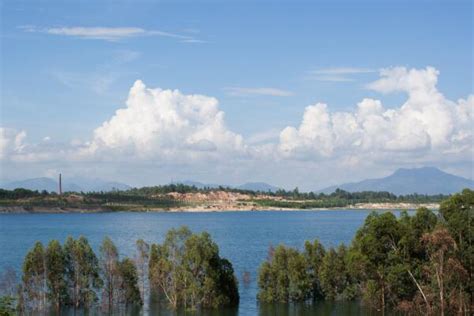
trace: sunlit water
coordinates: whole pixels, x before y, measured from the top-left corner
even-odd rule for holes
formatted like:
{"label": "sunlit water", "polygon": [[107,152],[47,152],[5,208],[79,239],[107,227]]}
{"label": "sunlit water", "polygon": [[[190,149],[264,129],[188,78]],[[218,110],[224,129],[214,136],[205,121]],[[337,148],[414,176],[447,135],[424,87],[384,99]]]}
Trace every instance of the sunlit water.
{"label": "sunlit water", "polygon": [[[141,238],[150,243],[162,242],[167,231],[172,228],[186,225],[196,232],[208,231],[220,249],[220,254],[231,261],[239,279],[240,303],[238,309],[225,312],[211,313],[215,315],[348,315],[367,314],[365,310],[356,303],[332,303],[328,302],[309,305],[259,305],[256,300],[257,288],[256,280],[258,267],[266,258],[269,245],[275,246],[281,243],[302,249],[305,240],[318,239],[327,247],[350,242],[370,211],[360,210],[330,210],[326,211],[290,211],[179,213],[137,213],[133,212],[82,214],[0,214],[0,269],[10,265],[19,270],[25,254],[35,241],[47,242],[52,239],[63,241],[69,235],[76,237],[82,235],[88,238],[96,252],[104,236],[110,236],[124,256],[133,256],[135,252],[135,241]],[[241,279],[245,271],[250,273],[250,282],[246,283]],[[148,314],[152,315],[159,314],[157,310],[151,310]]]}

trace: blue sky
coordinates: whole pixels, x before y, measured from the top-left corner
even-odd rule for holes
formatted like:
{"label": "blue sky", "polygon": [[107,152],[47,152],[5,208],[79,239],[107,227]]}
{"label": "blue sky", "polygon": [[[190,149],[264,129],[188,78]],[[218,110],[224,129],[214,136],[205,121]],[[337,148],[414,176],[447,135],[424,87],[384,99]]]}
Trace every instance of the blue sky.
{"label": "blue sky", "polygon": [[[1,127],[26,133],[29,146],[38,151],[45,137],[56,145],[91,142],[96,129],[112,117],[117,109],[124,108],[130,89],[136,80],[142,80],[148,88],[179,89],[183,95],[200,94],[217,98],[228,130],[241,135],[246,143],[278,143],[281,131],[289,126],[299,127],[305,107],[320,102],[326,103],[330,112],[352,112],[363,98],[381,99],[384,109],[399,109],[406,100],[406,90],[387,94],[366,87],[380,78],[380,69],[395,67],[423,69],[430,65],[439,71],[437,89],[449,100],[454,102],[473,93],[472,27],[473,7],[471,1],[229,1],[83,1],[74,3],[58,1],[2,1],[1,55]],[[302,187],[311,188],[322,185],[304,179],[304,174],[290,179],[285,174],[273,179],[271,169],[255,175],[261,165],[251,158],[247,161],[235,163],[234,169],[244,168],[237,177],[227,173],[181,174],[177,178],[230,183],[245,180],[263,180],[291,186],[303,181]],[[59,170],[66,164],[69,172],[81,173],[82,164],[94,165],[94,160],[74,162],[69,158],[55,158],[24,162],[4,158],[2,178],[7,179],[28,176],[43,176],[45,170]],[[398,163],[403,166],[436,165],[454,173],[472,177],[472,165],[468,156],[448,161],[438,160],[431,155],[424,160],[418,156]],[[304,159],[270,158],[281,164],[273,168],[318,168],[301,161],[320,161],[310,156]],[[369,177],[385,174],[398,164],[378,162],[360,169]],[[176,173],[176,167],[163,162],[158,182],[165,182]],[[118,167],[100,176],[127,181],[140,185],[142,180],[116,174]],[[159,154],[134,162],[136,170],[141,170],[146,163],[163,161]],[[346,171],[331,182],[351,180]],[[26,171],[20,175],[12,172],[11,167],[20,166]],[[354,178],[363,178],[362,174],[355,173]],[[191,163],[187,169],[199,168]],[[153,179],[142,181],[148,185]]]}

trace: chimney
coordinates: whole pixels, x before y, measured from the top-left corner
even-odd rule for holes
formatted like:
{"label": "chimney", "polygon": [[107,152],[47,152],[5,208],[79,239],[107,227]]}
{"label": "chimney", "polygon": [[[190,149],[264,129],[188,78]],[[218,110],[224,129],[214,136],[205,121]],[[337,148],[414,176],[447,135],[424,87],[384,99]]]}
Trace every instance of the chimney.
{"label": "chimney", "polygon": [[61,172],[59,175],[59,195],[62,195],[62,181]]}

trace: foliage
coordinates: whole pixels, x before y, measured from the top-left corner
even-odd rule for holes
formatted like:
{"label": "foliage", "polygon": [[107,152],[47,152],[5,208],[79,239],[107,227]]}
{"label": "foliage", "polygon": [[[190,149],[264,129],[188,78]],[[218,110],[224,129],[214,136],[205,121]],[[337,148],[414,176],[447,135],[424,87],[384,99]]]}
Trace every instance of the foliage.
{"label": "foliage", "polygon": [[258,294],[258,299],[267,302],[281,302],[304,301],[312,297],[313,291],[313,280],[311,276],[308,272],[308,261],[303,254],[295,249],[280,245],[275,248],[272,256],[265,262],[262,265],[259,272],[258,283],[260,290]]}
{"label": "foliage", "polygon": [[[414,194],[397,196],[388,192],[375,192],[369,191],[352,193],[339,189],[330,194],[310,192],[301,192],[296,188],[292,190],[279,190],[275,192],[267,192],[244,190],[226,187],[210,188],[202,188],[181,184],[171,184],[158,186],[137,188],[122,191],[98,192],[67,192],[62,195],[45,191],[40,192],[25,189],[5,190],[0,188],[0,206],[20,206],[27,209],[39,207],[80,208],[86,210],[100,209],[113,211],[130,210],[165,209],[185,206],[189,203],[171,197],[168,193],[209,193],[213,191],[220,191],[246,194],[252,198],[248,201],[263,207],[271,207],[304,209],[334,207],[344,207],[358,203],[376,203],[389,202],[396,203],[401,202],[422,203],[438,202],[447,197],[443,195],[424,195]],[[262,198],[263,194],[267,198]]]}
{"label": "foliage", "polygon": [[208,233],[194,234],[185,226],[178,229],[173,229],[168,232],[163,244],[153,244],[151,248],[149,268],[149,273],[151,288],[170,304],[172,308],[182,307],[186,309],[207,308],[216,308],[220,306],[233,306],[237,304],[239,299],[236,280],[232,266],[229,261],[219,256],[218,246],[212,240]]}
{"label": "foliage", "polygon": [[57,240],[52,240],[48,245],[46,249],[45,258],[46,275],[48,290],[48,297],[52,304],[58,309],[64,304],[67,299],[66,277],[66,257],[64,252],[60,244]]}
{"label": "foliage", "polygon": [[102,280],[99,276],[99,264],[96,256],[85,237],[81,236],[76,240],[71,237],[67,238],[63,246],[65,255],[66,267],[66,280],[68,296],[69,299],[68,304],[76,308],[82,307],[87,308],[89,307],[98,300],[97,293],[98,289],[102,286]]}
{"label": "foliage", "polygon": [[[367,304],[379,310],[394,309],[410,314],[469,314],[472,310],[472,297],[473,221],[474,191],[464,190],[461,194],[457,194],[443,202],[438,216],[426,208],[419,208],[414,216],[409,216],[405,211],[398,219],[391,212],[381,213],[372,212],[366,219],[364,224],[357,232],[350,247],[340,246],[336,249],[332,248],[325,251],[317,240],[312,243],[306,242],[303,252],[282,246],[277,247],[273,253],[261,266],[259,272],[259,287],[258,300],[266,302],[304,301],[309,298],[338,299],[350,299],[359,298]],[[305,258],[305,269],[290,262],[300,262],[298,258]],[[304,291],[307,279],[313,287],[313,291]]]}

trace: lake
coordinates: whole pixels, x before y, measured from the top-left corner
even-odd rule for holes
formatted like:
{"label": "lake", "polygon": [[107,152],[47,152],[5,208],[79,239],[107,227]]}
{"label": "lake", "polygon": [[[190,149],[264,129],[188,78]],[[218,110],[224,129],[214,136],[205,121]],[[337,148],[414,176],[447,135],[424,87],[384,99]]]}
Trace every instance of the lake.
{"label": "lake", "polygon": [[[19,270],[25,254],[37,240],[47,243],[50,239],[59,239],[62,243],[69,234],[75,237],[82,235],[88,238],[96,252],[104,236],[109,236],[121,251],[121,255],[133,257],[136,240],[141,238],[150,243],[162,242],[167,231],[172,228],[185,225],[195,232],[208,231],[219,247],[221,256],[228,258],[232,263],[239,281],[240,301],[238,311],[228,311],[228,315],[341,315],[368,314],[358,303],[321,303],[309,305],[259,305],[256,300],[257,288],[257,268],[266,259],[269,245],[275,246],[281,243],[302,249],[305,240],[318,239],[327,247],[350,242],[370,211],[366,210],[319,210],[317,211],[274,211],[240,212],[178,213],[148,213],[126,212],[83,214],[0,214],[0,269],[11,265]],[[245,284],[242,280],[244,272],[250,272],[250,281]],[[152,311],[151,315],[157,314]]]}

